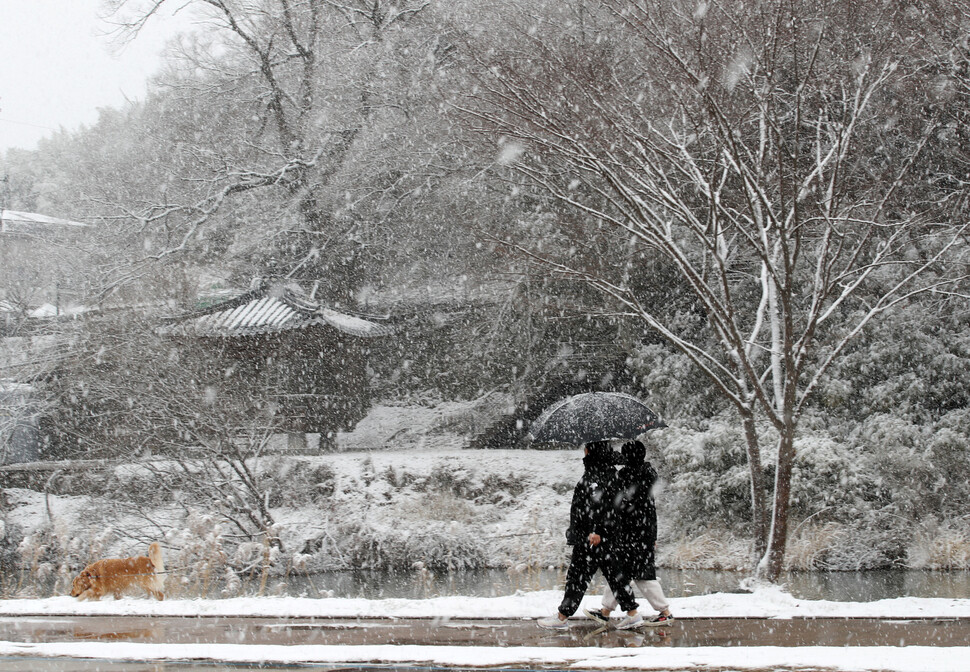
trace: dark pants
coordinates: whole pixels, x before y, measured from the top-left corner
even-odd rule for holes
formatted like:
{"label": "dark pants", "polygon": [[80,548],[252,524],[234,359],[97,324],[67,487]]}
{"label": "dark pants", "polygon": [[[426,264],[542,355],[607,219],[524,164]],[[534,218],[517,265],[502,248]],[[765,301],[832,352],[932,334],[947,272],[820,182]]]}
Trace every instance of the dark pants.
{"label": "dark pants", "polygon": [[631,588],[630,581],[622,572],[619,565],[611,555],[609,545],[602,543],[595,547],[584,544],[574,544],[567,575],[563,600],[558,609],[559,613],[568,617],[573,615],[579,607],[591,580],[597,570],[601,570],[622,609],[627,612],[636,609],[638,605]]}
{"label": "dark pants", "polygon": [[652,544],[641,543],[628,545],[614,545],[613,551],[616,561],[624,575],[630,580],[657,580],[655,560],[655,553]]}

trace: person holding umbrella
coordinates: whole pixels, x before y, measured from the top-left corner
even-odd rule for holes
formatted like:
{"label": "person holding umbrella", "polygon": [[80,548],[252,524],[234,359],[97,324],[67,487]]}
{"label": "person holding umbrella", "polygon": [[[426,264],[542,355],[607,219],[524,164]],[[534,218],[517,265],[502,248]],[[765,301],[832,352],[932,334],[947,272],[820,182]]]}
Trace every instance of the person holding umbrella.
{"label": "person holding umbrella", "polygon": [[618,496],[616,471],[614,465],[614,454],[608,441],[597,441],[585,444],[584,473],[574,490],[570,511],[570,523],[566,533],[567,543],[573,546],[562,602],[554,616],[537,620],[538,626],[549,629],[562,629],[568,627],[567,619],[576,612],[591,580],[598,569],[602,572],[616,600],[627,616],[616,625],[617,629],[635,628],[642,624],[642,618],[637,611],[638,605],[631,590],[629,577],[623,575],[612,551],[612,537],[615,512],[614,501]]}
{"label": "person holding umbrella", "polygon": [[[615,526],[613,544],[613,551],[623,575],[633,580],[641,593],[659,614],[642,622],[647,626],[660,626],[670,624],[674,619],[669,609],[669,603],[656,576],[655,551],[657,536],[657,513],[652,491],[658,476],[651,464],[645,461],[646,448],[642,442],[637,440],[625,443],[621,449],[622,459],[625,466],[620,469],[618,476],[618,495],[614,501]],[[619,605],[609,585],[604,591],[600,612],[584,610],[588,617],[601,623],[608,625],[610,613]]]}

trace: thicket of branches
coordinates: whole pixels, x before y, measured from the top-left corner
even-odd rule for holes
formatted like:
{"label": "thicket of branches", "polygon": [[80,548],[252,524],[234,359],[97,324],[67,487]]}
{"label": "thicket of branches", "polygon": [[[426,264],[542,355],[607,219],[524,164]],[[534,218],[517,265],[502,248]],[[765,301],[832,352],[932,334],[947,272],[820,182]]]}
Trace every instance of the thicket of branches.
{"label": "thicket of branches", "polygon": [[[967,406],[970,346],[967,298],[967,116],[970,109],[970,8],[961,0],[920,0],[877,4],[827,0],[738,6],[709,0],[431,2],[419,0],[321,2],[194,0],[208,29],[180,42],[146,100],[103,113],[91,128],[58,133],[31,152],[11,151],[3,158],[11,207],[94,222],[91,306],[157,304],[167,313],[193,307],[201,292],[262,276],[297,280],[339,309],[407,313],[398,339],[372,367],[375,387],[391,397],[427,392],[468,398],[499,388],[512,391],[520,410],[481,444],[506,445],[520,441],[528,422],[550,398],[588,389],[622,389],[651,398],[667,418],[697,427],[713,418],[733,417],[743,451],[748,487],[739,497],[766,577],[783,567],[788,520],[820,515],[797,494],[821,472],[806,466],[795,445],[802,433],[828,432],[852,446],[851,426],[884,416],[922,427],[943,427]],[[136,448],[150,440],[211,446],[210,455],[226,457],[226,426],[271,432],[272,423],[219,396],[219,409],[145,323],[92,320],[72,366],[101,387],[74,391],[62,373],[59,394],[81,394],[49,421],[88,447],[100,431]],[[132,36],[166,0],[111,0],[114,16]],[[245,508],[250,531],[273,527],[254,483]],[[104,418],[113,429],[88,432],[71,411]],[[956,453],[943,451],[926,464],[949,470]]]}
{"label": "thicket of branches", "polygon": [[[884,5],[864,13],[853,3],[825,1],[747,6],[646,0],[639,2],[603,2],[570,21],[534,31],[535,19],[524,17],[507,32],[468,39],[481,60],[478,92],[463,106],[468,115],[518,149],[509,166],[585,221],[581,227],[560,220],[551,229],[558,244],[508,237],[504,243],[552,272],[597,288],[629,317],[655,332],[687,357],[734,408],[745,434],[750,475],[753,534],[763,576],[774,581],[784,567],[799,428],[822,382],[856,339],[881,318],[923,296],[965,305],[968,225],[961,210],[948,207],[950,185],[922,187],[937,167],[922,156],[930,139],[946,133],[948,92],[960,89],[959,48],[965,26],[951,18],[952,3],[920,2]],[[643,292],[621,251],[664,259],[704,315],[705,334],[690,333],[651,293]],[[773,484],[765,483],[758,425],[766,421],[774,429]],[[610,266],[597,254],[574,252],[590,243],[591,235],[613,250]],[[936,91],[919,90],[929,70],[937,76]],[[891,114],[906,116],[906,123],[886,122]]]}

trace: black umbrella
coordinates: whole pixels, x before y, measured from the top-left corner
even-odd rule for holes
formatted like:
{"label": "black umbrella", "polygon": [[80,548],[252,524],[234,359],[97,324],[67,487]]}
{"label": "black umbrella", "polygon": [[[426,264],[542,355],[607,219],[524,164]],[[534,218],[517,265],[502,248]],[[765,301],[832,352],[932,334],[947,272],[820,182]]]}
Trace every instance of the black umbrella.
{"label": "black umbrella", "polygon": [[668,426],[638,398],[623,393],[603,392],[591,392],[572,396],[552,404],[532,423],[530,434],[534,443],[567,443],[576,445],[608,439],[634,439],[648,430]]}

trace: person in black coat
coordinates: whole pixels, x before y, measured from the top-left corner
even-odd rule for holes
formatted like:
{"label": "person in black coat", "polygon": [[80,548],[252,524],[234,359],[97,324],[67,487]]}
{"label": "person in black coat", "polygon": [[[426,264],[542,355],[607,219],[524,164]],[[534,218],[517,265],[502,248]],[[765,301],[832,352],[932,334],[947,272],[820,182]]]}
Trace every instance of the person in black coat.
{"label": "person in black coat", "polygon": [[[615,528],[613,538],[613,550],[623,575],[633,580],[639,590],[658,614],[643,623],[648,626],[661,626],[673,621],[669,605],[656,574],[655,555],[657,536],[657,515],[653,492],[658,476],[651,464],[645,461],[646,448],[640,440],[624,443],[621,449],[622,461],[625,465],[618,473],[618,494],[614,502]],[[610,614],[618,604],[613,592],[608,586],[604,592],[601,612],[586,612],[589,617],[608,624]]]}
{"label": "person in black coat", "polygon": [[613,453],[607,441],[585,444],[584,470],[583,478],[575,486],[570,511],[570,523],[566,533],[567,543],[573,546],[563,598],[556,615],[538,620],[539,627],[557,629],[567,627],[567,619],[576,612],[591,580],[597,570],[601,570],[619,605],[629,615],[616,626],[624,629],[639,626],[643,618],[637,614],[637,605],[630,584],[630,578],[622,574],[612,552],[612,540],[615,517],[614,501],[618,495]]}

